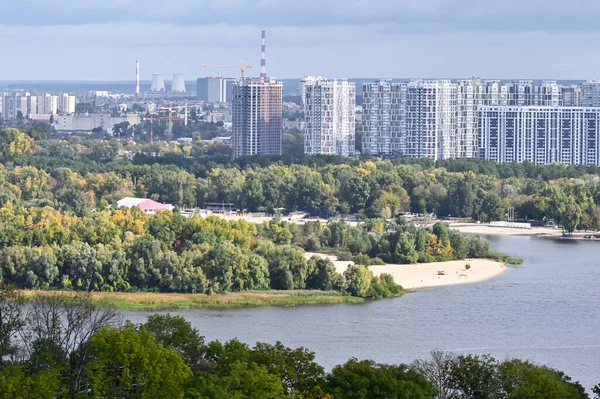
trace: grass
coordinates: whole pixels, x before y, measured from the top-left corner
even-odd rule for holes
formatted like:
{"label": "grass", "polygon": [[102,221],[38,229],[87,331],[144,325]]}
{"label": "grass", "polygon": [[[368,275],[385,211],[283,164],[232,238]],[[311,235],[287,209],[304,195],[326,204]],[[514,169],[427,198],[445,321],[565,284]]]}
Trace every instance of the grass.
{"label": "grass", "polygon": [[499,262],[512,265],[521,265],[523,262],[523,260],[519,258],[515,258],[508,255],[501,254],[493,251],[489,251],[486,256],[486,258]]}
{"label": "grass", "polygon": [[[142,310],[182,309],[197,308],[214,309],[268,306],[288,306],[351,303],[363,303],[365,299],[347,296],[334,291],[298,291],[255,291],[240,293],[228,293],[211,295],[199,294],[157,293],[138,292],[134,293],[114,292],[94,292],[90,294],[93,300],[100,301],[120,309]],[[54,294],[74,295],[74,292],[66,291],[39,291],[23,290],[25,297],[31,297],[36,294],[56,295]]]}

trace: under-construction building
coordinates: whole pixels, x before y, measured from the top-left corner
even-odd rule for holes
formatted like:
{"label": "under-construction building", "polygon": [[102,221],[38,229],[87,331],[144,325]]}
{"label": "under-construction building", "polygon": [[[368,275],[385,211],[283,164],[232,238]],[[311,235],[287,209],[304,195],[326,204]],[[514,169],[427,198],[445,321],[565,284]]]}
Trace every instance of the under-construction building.
{"label": "under-construction building", "polygon": [[234,157],[253,155],[280,155],[282,151],[282,98],[283,84],[272,79],[268,80],[253,78],[247,78],[237,81],[232,88],[232,121]]}

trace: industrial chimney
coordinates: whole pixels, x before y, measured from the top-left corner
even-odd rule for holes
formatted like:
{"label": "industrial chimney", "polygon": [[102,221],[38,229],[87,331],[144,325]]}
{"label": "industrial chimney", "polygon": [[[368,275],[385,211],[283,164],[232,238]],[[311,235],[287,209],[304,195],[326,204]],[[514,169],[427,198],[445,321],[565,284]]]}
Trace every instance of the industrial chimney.
{"label": "industrial chimney", "polygon": [[136,60],[136,98],[139,99],[140,97],[140,73],[139,60]]}
{"label": "industrial chimney", "polygon": [[173,77],[171,88],[171,92],[174,93],[185,93],[186,91],[184,78],[183,74],[174,74]]}
{"label": "industrial chimney", "polygon": [[151,88],[151,92],[165,92],[165,87],[163,74],[153,74],[153,78]]}
{"label": "industrial chimney", "polygon": [[261,72],[260,76],[261,80],[265,81],[267,77],[266,72],[266,31],[262,29],[261,36]]}

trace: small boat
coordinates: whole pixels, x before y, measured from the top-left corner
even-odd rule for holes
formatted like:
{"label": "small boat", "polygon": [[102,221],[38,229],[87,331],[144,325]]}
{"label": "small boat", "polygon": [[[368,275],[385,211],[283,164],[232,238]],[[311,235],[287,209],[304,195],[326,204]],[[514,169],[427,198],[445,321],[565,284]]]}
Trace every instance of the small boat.
{"label": "small boat", "polygon": [[445,273],[444,271],[437,271],[437,274],[442,276],[446,274]]}

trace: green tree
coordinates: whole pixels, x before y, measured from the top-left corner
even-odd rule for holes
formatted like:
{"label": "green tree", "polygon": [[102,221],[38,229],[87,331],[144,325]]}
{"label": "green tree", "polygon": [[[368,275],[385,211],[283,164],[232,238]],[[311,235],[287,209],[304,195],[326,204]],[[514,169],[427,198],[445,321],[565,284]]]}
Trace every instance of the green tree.
{"label": "green tree", "polygon": [[533,399],[580,399],[587,396],[584,389],[580,384],[571,382],[565,379],[561,373],[546,367],[542,367],[534,365],[526,361],[516,360],[502,362],[499,367],[500,376],[503,388],[506,393],[508,399],[518,399],[522,398]]}
{"label": "green tree", "polygon": [[157,343],[167,348],[172,348],[184,357],[189,367],[193,370],[201,369],[206,367],[204,337],[200,336],[198,330],[192,327],[190,323],[180,316],[173,316],[169,314],[163,315],[156,314],[148,317],[147,322],[141,325],[140,329],[153,333]]}
{"label": "green tree", "polygon": [[408,233],[403,233],[397,243],[394,254],[395,260],[400,263],[405,264],[413,264],[418,262],[419,256],[418,252],[417,252],[414,240]]}
{"label": "green tree", "polygon": [[498,370],[498,362],[493,358],[487,355],[481,356],[468,355],[466,356],[459,356],[451,370],[450,377],[450,387],[457,392],[456,397],[462,399],[504,399],[502,383]]}
{"label": "green tree", "polygon": [[373,277],[372,273],[367,267],[359,265],[349,265],[347,269],[344,273],[344,277],[346,282],[347,290],[352,296],[361,297],[366,297],[368,293]]}
{"label": "green tree", "polygon": [[379,399],[383,398],[398,399],[436,399],[436,391],[429,381],[423,376],[405,365],[391,365],[379,364],[368,360],[360,361],[352,359],[343,365],[336,366],[327,377],[326,391],[332,394],[334,398],[355,399]]}
{"label": "green tree", "polygon": [[172,398],[184,398],[184,383],[192,374],[182,357],[173,349],[156,343],[155,337],[149,332],[143,330],[137,331],[133,325],[129,324],[121,331],[106,327],[101,331],[93,336],[86,348],[90,359],[85,368],[86,378],[89,383],[90,390],[94,397],[120,397],[155,398],[159,397]]}
{"label": "green tree", "polygon": [[226,372],[215,374],[203,372],[197,373],[186,385],[185,397],[192,399],[280,399],[285,398],[284,389],[277,375],[269,373],[266,367],[254,363],[238,362],[231,363]]}

